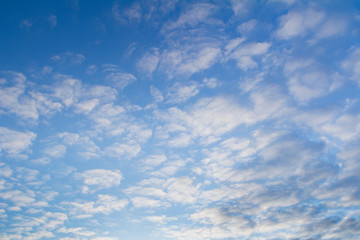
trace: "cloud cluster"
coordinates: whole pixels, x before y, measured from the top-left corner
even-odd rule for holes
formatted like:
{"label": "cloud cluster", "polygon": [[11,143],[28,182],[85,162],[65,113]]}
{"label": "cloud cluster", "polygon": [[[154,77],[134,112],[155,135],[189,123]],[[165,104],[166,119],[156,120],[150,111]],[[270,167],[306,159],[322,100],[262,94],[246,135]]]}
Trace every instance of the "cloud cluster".
{"label": "cloud cluster", "polygon": [[[360,143],[359,81],[360,51],[356,43],[359,17],[353,12],[337,3],[328,7],[322,2],[283,0],[270,0],[265,2],[235,1],[184,4],[180,1],[146,0],[127,3],[116,1],[103,12],[112,13],[110,18],[100,20],[111,34],[104,34],[96,46],[111,51],[105,45],[116,40],[125,56],[100,55],[95,60],[93,45],[87,43],[83,49],[84,55],[68,51],[55,55],[57,50],[45,57],[50,63],[23,72],[2,71],[0,79],[0,158],[0,239],[36,239],[53,238],[65,240],[86,239],[100,240],[131,239],[195,239],[357,239],[360,235],[359,147]],[[55,32],[64,21],[63,16],[46,13],[46,19]],[[30,17],[21,21],[21,27],[29,31],[35,28],[36,18]],[[119,33],[127,33],[121,40],[111,38]],[[144,39],[143,32],[151,32],[148,39]],[[74,1],[78,13],[82,5]]]}

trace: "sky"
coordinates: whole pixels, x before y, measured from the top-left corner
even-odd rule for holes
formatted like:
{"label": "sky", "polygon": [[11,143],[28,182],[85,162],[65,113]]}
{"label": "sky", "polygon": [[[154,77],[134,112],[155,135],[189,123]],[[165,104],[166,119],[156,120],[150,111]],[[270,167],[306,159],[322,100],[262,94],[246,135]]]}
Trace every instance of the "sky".
{"label": "sky", "polygon": [[0,240],[58,239],[63,240],[200,240],[360,239],[360,2],[356,0],[212,0],[204,1],[174,0],[108,0],[100,1],[68,0],[0,1]]}

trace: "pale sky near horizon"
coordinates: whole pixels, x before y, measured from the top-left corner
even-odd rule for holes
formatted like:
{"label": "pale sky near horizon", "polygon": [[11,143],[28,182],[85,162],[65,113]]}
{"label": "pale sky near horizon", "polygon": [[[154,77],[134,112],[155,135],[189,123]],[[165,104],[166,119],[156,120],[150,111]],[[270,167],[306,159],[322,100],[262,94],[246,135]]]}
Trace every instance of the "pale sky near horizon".
{"label": "pale sky near horizon", "polygon": [[98,1],[72,0],[36,1],[0,1],[0,240],[23,240],[48,239],[71,240],[198,240],[360,239],[360,2],[355,0],[321,0],[317,1],[283,0],[224,0],[192,1],[180,0]]}

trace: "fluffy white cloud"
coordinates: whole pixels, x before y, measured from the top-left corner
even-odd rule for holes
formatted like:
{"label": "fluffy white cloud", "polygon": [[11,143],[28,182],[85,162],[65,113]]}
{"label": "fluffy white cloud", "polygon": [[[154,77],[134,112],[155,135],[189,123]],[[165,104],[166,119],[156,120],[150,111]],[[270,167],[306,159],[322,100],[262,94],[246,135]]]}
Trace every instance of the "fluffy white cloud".
{"label": "fluffy white cloud", "polygon": [[181,14],[177,20],[177,21],[167,24],[163,29],[163,31],[170,31],[178,29],[176,28],[190,27],[195,26],[200,23],[203,22],[209,21],[209,17],[213,9],[212,5],[211,4],[203,3],[199,3],[201,4],[196,4],[190,5],[189,9]]}
{"label": "fluffy white cloud", "polygon": [[125,158],[125,159],[134,157],[138,155],[141,150],[141,148],[137,143],[129,144],[115,143],[105,149],[106,154],[113,157],[118,158]]}
{"label": "fluffy white cloud", "polygon": [[165,51],[161,54],[161,58],[159,68],[165,71],[171,79],[175,76],[188,76],[193,74],[204,70],[208,68],[218,61],[220,56],[221,52],[219,48],[215,46],[200,46],[186,47],[182,48],[184,49],[176,50]]}
{"label": "fluffy white cloud", "polygon": [[280,18],[280,26],[276,33],[279,38],[287,40],[299,36],[303,37],[311,31],[318,27],[325,17],[325,13],[321,11],[317,11],[313,9],[308,9],[304,11],[292,11],[285,15]]}
{"label": "fluffy white cloud", "polygon": [[267,42],[259,43],[247,43],[243,44],[241,43],[245,40],[242,38],[238,38],[230,41],[226,47],[226,54],[228,59],[235,59],[237,63],[237,66],[244,71],[258,67],[258,64],[255,62],[254,57],[263,55],[267,52],[271,45],[271,44]]}
{"label": "fluffy white cloud", "polygon": [[152,168],[160,165],[167,160],[167,159],[166,155],[162,155],[164,154],[160,155],[152,155],[147,158],[143,160],[143,164],[144,163],[146,167],[148,167]]}
{"label": "fluffy white cloud", "polygon": [[86,100],[78,103],[76,106],[77,111],[81,113],[87,114],[91,112],[99,103],[99,100],[97,99],[92,99],[90,100]]}
{"label": "fluffy white cloud", "polygon": [[164,203],[161,201],[153,199],[151,199],[143,197],[135,197],[130,200],[135,208],[149,208],[164,207]]}
{"label": "fluffy white cloud", "polygon": [[63,76],[61,75],[57,77],[62,79],[62,81],[57,83],[52,89],[54,97],[55,97],[61,100],[63,104],[67,107],[70,107],[73,103],[77,102],[78,98],[80,97],[81,93],[82,84],[80,80],[74,79],[67,76]]}
{"label": "fluffy white cloud", "polygon": [[13,113],[22,118],[35,121],[38,119],[39,115],[38,111],[36,107],[36,103],[33,99],[26,95],[26,89],[27,85],[26,78],[23,74],[14,72],[5,72],[8,79],[2,79],[3,83],[7,83],[11,86],[3,86],[3,84],[0,84],[0,96],[1,94],[0,103],[0,109],[4,109],[6,112]]}
{"label": "fluffy white cloud", "polygon": [[137,65],[139,69],[147,74],[151,75],[157,67],[159,63],[160,59],[160,56],[159,49],[153,49],[152,52],[147,53],[143,56],[141,58],[138,62]]}
{"label": "fluffy white cloud", "polygon": [[11,191],[1,192],[0,195],[0,197],[4,199],[13,201],[16,205],[17,206],[21,207],[30,206],[37,203],[32,192],[26,193],[23,192],[18,190],[13,190]]}
{"label": "fluffy white cloud", "polygon": [[137,79],[134,75],[130,73],[116,72],[109,72],[107,76],[107,80],[111,82],[114,87],[120,90],[122,90],[127,86],[132,83],[136,81]]}
{"label": "fluffy white cloud", "polygon": [[9,166],[4,163],[0,163],[0,176],[9,178],[11,176],[13,172],[12,170]]}
{"label": "fluffy white cloud", "polygon": [[88,201],[66,202],[62,202],[63,206],[68,206],[70,209],[70,214],[80,218],[92,217],[94,213],[95,214],[109,214],[115,211],[119,211],[121,210],[128,205],[128,201],[125,199],[119,199],[113,196],[109,195],[98,195],[96,201]]}
{"label": "fluffy white cloud", "polygon": [[192,179],[188,177],[180,177],[178,178],[171,178],[167,180],[167,188],[166,186],[167,192],[167,199],[172,202],[184,204],[192,204],[196,202],[197,201],[197,197],[199,190],[199,185],[194,185],[193,179]]}
{"label": "fluffy white cloud", "polygon": [[46,148],[45,147],[44,154],[50,157],[60,158],[61,157],[65,155],[66,151],[66,147],[63,145],[60,144],[56,145],[50,146]]}
{"label": "fluffy white cloud", "polygon": [[326,95],[340,87],[344,82],[343,78],[340,74],[336,72],[330,73],[325,69],[319,66],[316,66],[315,60],[311,59],[301,59],[287,62],[284,69],[285,74],[289,79],[288,83],[289,91],[300,104],[304,104],[308,103],[311,99],[322,97]]}
{"label": "fluffy white cloud", "polygon": [[86,185],[94,186],[94,185],[100,189],[109,188],[115,186],[119,186],[122,179],[122,175],[119,170],[114,171],[102,169],[93,169],[85,171],[84,172],[77,175],[83,180]]}
{"label": "fluffy white cloud", "polygon": [[186,84],[182,84],[178,82],[176,82],[169,90],[166,97],[168,102],[171,103],[178,103],[187,101],[190,98],[198,94],[199,93],[199,89],[198,85],[194,82],[189,82]]}
{"label": "fluffy white cloud", "polygon": [[330,134],[335,137],[340,139],[344,142],[357,139],[359,137],[360,129],[360,116],[358,115],[353,115],[348,114],[340,116],[336,121],[335,121],[331,123],[330,122],[324,125],[323,124],[322,130],[325,132]]}
{"label": "fluffy white cloud", "polygon": [[0,152],[5,152],[11,155],[17,155],[24,151],[29,150],[29,148],[36,137],[36,134],[32,132],[22,132],[11,130],[7,128],[3,127],[0,127]]}

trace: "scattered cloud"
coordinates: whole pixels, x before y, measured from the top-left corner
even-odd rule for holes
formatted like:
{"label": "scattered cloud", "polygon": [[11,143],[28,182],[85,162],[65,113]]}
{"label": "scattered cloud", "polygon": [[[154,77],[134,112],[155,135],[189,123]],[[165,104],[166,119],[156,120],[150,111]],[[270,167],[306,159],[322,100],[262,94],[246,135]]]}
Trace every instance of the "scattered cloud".
{"label": "scattered cloud", "polygon": [[53,55],[50,59],[55,62],[63,64],[75,65],[79,65],[82,64],[85,60],[86,59],[84,55],[76,53],[70,52],[66,52],[59,55]]}
{"label": "scattered cloud", "polygon": [[238,38],[230,41],[230,43],[226,46],[227,52],[227,58],[230,59],[235,59],[237,63],[237,66],[244,71],[246,71],[249,69],[257,68],[258,66],[254,59],[255,56],[259,56],[263,55],[267,52],[271,45],[272,44],[267,42],[259,43],[247,43],[243,44],[241,43],[245,40],[242,38]]}
{"label": "scattered cloud", "polygon": [[99,194],[96,201],[82,201],[66,202],[62,202],[63,206],[70,208],[70,215],[74,216],[78,218],[86,218],[91,217],[95,214],[103,214],[107,215],[115,211],[120,211],[128,205],[128,201],[125,199],[119,199],[113,196],[109,195],[103,195]]}
{"label": "scattered cloud", "polygon": [[151,94],[155,102],[162,102],[164,100],[164,96],[163,95],[159,89],[153,86],[151,86],[150,91]]}
{"label": "scattered cloud", "polygon": [[[181,1],[154,0],[116,1],[109,4],[91,3],[98,14],[87,12],[87,22],[80,16],[81,1],[71,0],[69,6],[54,12],[41,12],[37,15],[30,15],[31,6],[23,12],[23,17],[7,22],[7,29],[22,29],[27,38],[18,38],[17,31],[5,31],[0,27],[7,48],[0,60],[4,68],[0,75],[0,227],[0,239],[72,239],[115,240],[120,236],[129,239],[213,240],[218,239],[358,239],[360,212],[359,161],[360,125],[359,98],[360,60],[358,18],[353,2],[340,3],[302,2],[293,0],[243,1],[230,0],[185,4]],[[17,10],[8,3],[9,16],[17,16]],[[74,38],[82,53],[71,52]],[[45,35],[53,39],[52,46],[45,42]],[[91,28],[102,34],[90,36]],[[36,52],[35,43],[44,48]],[[59,45],[64,50],[54,49]]]}
{"label": "scattered cloud", "polygon": [[90,170],[87,170],[80,174],[78,174],[78,177],[81,178],[86,185],[95,186],[99,188],[99,189],[108,188],[115,186],[119,186],[122,179],[122,175],[119,170],[114,171],[102,169],[94,169]]}
{"label": "scattered cloud", "polygon": [[178,82],[176,82],[169,90],[166,96],[167,102],[172,103],[178,103],[187,101],[190,98],[198,94],[199,93],[199,89],[198,85],[194,82],[189,82],[186,84],[182,84]]}
{"label": "scattered cloud", "polygon": [[348,51],[348,56],[346,59],[342,61],[341,65],[344,70],[345,70],[352,80],[356,82],[360,85],[360,72],[358,67],[360,64],[360,48],[355,47],[351,47]]}
{"label": "scattered cloud", "polygon": [[32,132],[22,132],[11,130],[7,128],[3,127],[0,127],[0,147],[1,153],[6,153],[9,155],[16,156],[20,154],[25,151],[29,151],[31,145],[35,139],[36,138],[36,134]]}
{"label": "scattered cloud", "polygon": [[330,73],[324,69],[320,67],[316,67],[315,60],[311,59],[299,59],[287,62],[285,66],[285,73],[289,79],[288,83],[289,91],[300,104],[305,104],[312,99],[324,96],[335,90],[340,87],[343,83],[343,77],[338,73]]}
{"label": "scattered cloud", "polygon": [[160,60],[160,56],[159,49],[155,48],[156,49],[152,49],[152,51],[147,53],[143,56],[141,58],[138,62],[137,65],[140,70],[141,71],[146,73],[147,74],[151,75],[156,69],[158,65]]}
{"label": "scattered cloud", "polygon": [[171,22],[164,27],[162,31],[170,31],[185,27],[193,27],[203,22],[205,22],[209,21],[209,17],[211,14],[213,7],[211,4],[203,3],[197,3],[199,4],[194,4],[190,6],[188,10],[181,14],[178,19],[174,22]]}
{"label": "scattered cloud", "polygon": [[107,75],[107,80],[111,82],[112,85],[116,88],[120,90],[123,90],[125,87],[134,82],[137,80],[135,76],[134,75],[130,73],[112,72]]}
{"label": "scattered cloud", "polygon": [[296,37],[303,37],[307,35],[311,31],[315,29],[323,22],[325,18],[325,12],[315,10],[310,8],[303,11],[292,11],[285,15],[280,18],[280,26],[276,33],[277,37],[287,40]]}

